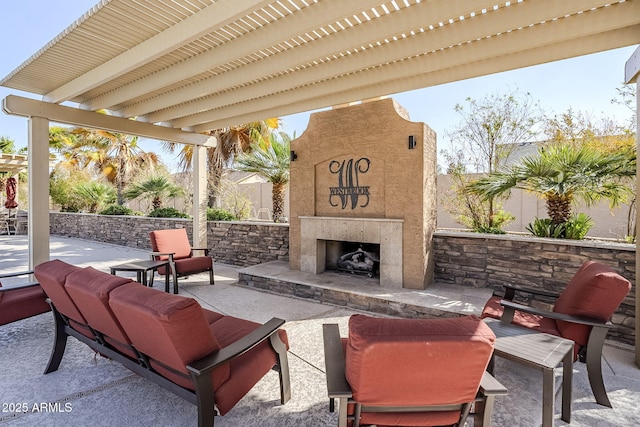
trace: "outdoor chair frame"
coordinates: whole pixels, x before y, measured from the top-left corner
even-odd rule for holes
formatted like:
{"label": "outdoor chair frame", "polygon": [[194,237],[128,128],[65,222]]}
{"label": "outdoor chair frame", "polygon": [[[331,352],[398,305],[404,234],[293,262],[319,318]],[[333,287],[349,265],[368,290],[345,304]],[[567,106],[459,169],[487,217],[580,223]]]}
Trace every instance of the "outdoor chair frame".
{"label": "outdoor chair frame", "polygon": [[548,311],[517,303],[513,301],[517,293],[524,293],[552,298],[558,298],[560,294],[543,290],[520,287],[504,284],[505,293],[500,303],[504,308],[504,312],[501,318],[502,322],[511,323],[517,311],[553,319],[591,327],[588,339],[588,344],[579,350],[578,355],[579,360],[586,363],[589,382],[596,401],[603,406],[612,407],[604,385],[602,371],[602,351],[607,332],[614,326],[611,322],[587,317],[575,316]]}

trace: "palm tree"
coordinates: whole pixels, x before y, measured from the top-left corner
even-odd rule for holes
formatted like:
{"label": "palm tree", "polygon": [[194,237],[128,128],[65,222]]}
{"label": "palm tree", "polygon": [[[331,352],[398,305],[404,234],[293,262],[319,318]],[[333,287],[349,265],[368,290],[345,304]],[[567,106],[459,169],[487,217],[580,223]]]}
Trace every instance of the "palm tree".
{"label": "palm tree", "polygon": [[490,174],[468,185],[468,191],[488,197],[493,197],[507,192],[514,187],[535,193],[545,200],[547,212],[553,224],[565,223],[570,219],[573,201],[579,198],[588,205],[604,198],[608,199],[613,207],[624,200],[632,192],[623,178],[635,176],[636,166],[635,153],[604,153],[588,145],[566,144],[554,144],[540,149],[537,155],[524,157],[515,165]]}
{"label": "palm tree", "polygon": [[236,158],[235,167],[238,171],[253,172],[257,173],[269,181],[272,185],[273,218],[276,223],[282,216],[284,208],[285,190],[286,185],[290,180],[290,143],[292,138],[283,132],[279,132],[279,137],[273,133],[270,138],[261,140],[260,143],[253,143],[251,151]]}
{"label": "palm tree", "polygon": [[73,190],[88,207],[90,213],[96,213],[98,209],[114,202],[116,197],[114,187],[108,183],[92,181],[85,181],[77,184]]}
{"label": "palm tree", "polygon": [[179,187],[172,183],[168,177],[164,175],[151,175],[146,178],[138,182],[132,183],[125,193],[125,197],[130,200],[140,197],[144,199],[151,199],[153,210],[156,210],[162,207],[162,200],[166,198],[173,198],[178,197],[184,194],[184,191]]}
{"label": "palm tree", "polygon": [[[263,121],[253,122],[238,126],[234,126],[212,131],[208,135],[215,136],[218,142],[215,148],[207,148],[207,155],[209,196],[208,207],[215,207],[215,200],[219,192],[223,169],[231,165],[236,157],[251,150],[252,144],[262,139],[268,139],[270,134],[279,127],[279,118],[272,118]],[[183,145],[178,154],[179,166],[184,172],[191,169],[193,153],[193,145]],[[162,145],[166,150],[173,154],[177,147],[176,143],[167,142]]]}

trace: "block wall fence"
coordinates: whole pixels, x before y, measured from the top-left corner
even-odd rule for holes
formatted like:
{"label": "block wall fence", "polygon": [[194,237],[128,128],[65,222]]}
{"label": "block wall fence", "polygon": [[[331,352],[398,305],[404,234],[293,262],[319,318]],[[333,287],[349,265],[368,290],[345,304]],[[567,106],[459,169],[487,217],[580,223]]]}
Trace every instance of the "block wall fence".
{"label": "block wall fence", "polygon": [[[631,281],[634,285],[631,291],[611,320],[616,326],[609,334],[610,339],[633,345],[635,340],[635,304],[636,290],[635,245],[602,241],[572,241],[534,238],[530,236],[512,235],[490,235],[476,233],[443,231],[435,231],[433,242],[435,263],[434,282],[476,287],[488,287],[498,292],[502,290],[502,284],[509,283],[559,292],[585,260],[595,260],[610,266]],[[289,247],[289,228],[287,224],[242,221],[238,222],[208,222],[207,231],[208,245],[216,262],[236,266],[249,266],[276,260],[288,261]],[[191,236],[192,220],[122,216],[114,216],[51,212],[50,217],[50,232],[54,235],[97,241],[142,249],[150,249],[148,231],[160,229],[183,227]],[[532,305],[547,306],[548,301],[532,301]]]}

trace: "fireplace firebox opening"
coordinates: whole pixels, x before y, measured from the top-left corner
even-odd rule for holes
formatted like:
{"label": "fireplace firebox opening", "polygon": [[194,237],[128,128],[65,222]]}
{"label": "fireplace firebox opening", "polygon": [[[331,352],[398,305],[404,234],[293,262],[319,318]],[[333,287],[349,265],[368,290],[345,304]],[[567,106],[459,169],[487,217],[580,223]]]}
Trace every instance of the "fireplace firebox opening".
{"label": "fireplace firebox opening", "polygon": [[380,244],[348,242],[344,241],[326,241],[326,270],[333,270],[346,273],[364,275],[371,277],[379,277],[380,263]]}

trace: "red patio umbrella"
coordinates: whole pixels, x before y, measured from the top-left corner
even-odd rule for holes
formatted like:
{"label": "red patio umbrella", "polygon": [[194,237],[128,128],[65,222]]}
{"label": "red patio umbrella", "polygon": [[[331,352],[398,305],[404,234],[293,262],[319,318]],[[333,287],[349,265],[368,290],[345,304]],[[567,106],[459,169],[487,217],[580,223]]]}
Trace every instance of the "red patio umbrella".
{"label": "red patio umbrella", "polygon": [[17,183],[15,177],[9,177],[6,183],[6,199],[4,207],[8,209],[13,209],[19,205],[16,201],[16,191]]}

